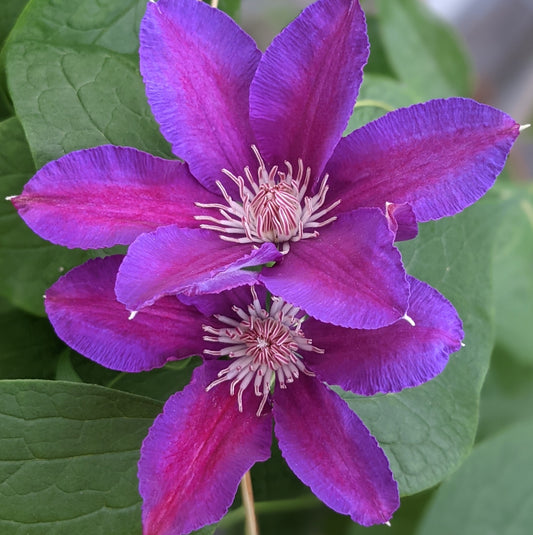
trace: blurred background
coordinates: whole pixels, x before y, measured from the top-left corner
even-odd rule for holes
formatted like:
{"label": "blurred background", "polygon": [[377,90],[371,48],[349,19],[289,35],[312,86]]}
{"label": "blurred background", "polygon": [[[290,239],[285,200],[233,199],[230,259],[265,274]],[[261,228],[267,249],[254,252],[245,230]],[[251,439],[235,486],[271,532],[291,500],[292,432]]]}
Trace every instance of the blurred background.
{"label": "blurred background", "polygon": [[[474,84],[474,98],[503,110],[522,124],[531,123],[533,119],[533,0],[420,0],[454,27],[471,61],[475,77]],[[302,9],[310,4],[312,0],[270,0],[264,3],[253,0],[242,0],[242,25],[257,41],[261,49],[265,49],[274,36]],[[533,176],[533,130],[522,135],[512,153],[512,175],[515,180],[531,180]],[[375,12],[374,0],[362,0],[361,4],[367,13]]]}

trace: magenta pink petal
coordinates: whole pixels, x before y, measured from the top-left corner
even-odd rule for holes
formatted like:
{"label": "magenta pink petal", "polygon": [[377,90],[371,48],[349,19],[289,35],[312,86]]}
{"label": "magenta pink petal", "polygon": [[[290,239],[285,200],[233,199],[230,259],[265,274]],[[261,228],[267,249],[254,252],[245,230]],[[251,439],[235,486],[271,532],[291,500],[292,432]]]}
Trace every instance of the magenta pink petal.
{"label": "magenta pink petal", "polygon": [[455,214],[479,199],[492,185],[503,167],[511,147],[519,132],[519,126],[512,118],[500,111],[468,99],[451,98],[446,100],[435,100],[394,111],[353,132],[340,142],[326,168],[330,175],[331,197],[342,198],[341,209],[348,210],[363,206],[377,206],[383,208],[386,202],[410,203],[419,221],[425,221]]}
{"label": "magenta pink petal", "polygon": [[188,162],[192,172],[209,190],[218,191],[215,185],[216,179],[227,180],[220,171],[225,168],[236,174],[242,174],[244,166],[256,163],[251,150],[254,138],[249,125],[249,110],[248,99],[249,87],[261,55],[252,39],[245,33],[224,13],[196,0],[160,0],[156,3],[149,2],[140,29],[140,66],[152,112],[160,125],[163,134],[172,145],[174,153]]}
{"label": "magenta pink petal", "polygon": [[363,395],[395,392],[422,384],[439,374],[447,364],[450,354],[460,349],[463,336],[462,323],[453,306],[438,292],[427,284],[410,277],[411,295],[408,313],[415,326],[403,319],[389,326],[374,330],[345,329],[321,323],[311,318],[302,325],[306,335],[313,340],[313,344],[325,350],[324,355],[308,354],[306,361],[319,377],[329,383],[339,385],[344,389]]}
{"label": "magenta pink petal", "polygon": [[193,202],[216,202],[217,198],[196,182],[182,162],[164,160],[131,148],[102,146],[73,152],[45,165],[25,186],[22,194],[13,199],[13,203],[29,227],[42,237],[55,243],[69,247],[88,248],[99,248],[131,243],[139,234],[151,231],[162,225],[175,224],[186,227],[198,227],[193,217],[201,212]]}
{"label": "magenta pink petal", "polygon": [[173,297],[163,298],[151,307],[145,309],[129,320],[130,313],[116,299],[114,291],[115,278],[123,256],[113,256],[89,261],[85,264],[74,269],[62,277],[47,291],[45,305],[48,316],[58,336],[79,353],[106,367],[120,371],[137,372],[163,366],[166,362],[201,353],[204,347],[202,325],[204,318],[194,307],[188,307]]}
{"label": "magenta pink petal", "polygon": [[251,249],[250,245],[228,243],[220,239],[219,235],[211,231],[202,229],[183,229],[176,226],[160,227],[156,232],[141,235],[129,248],[127,256],[122,264],[117,278],[116,291],[118,299],[131,310],[138,310],[153,303],[164,295],[183,293],[190,294],[217,293],[241,285],[252,284],[257,281],[258,271],[241,270],[241,268],[258,265],[277,260],[282,256],[272,243],[265,243],[258,249]]}
{"label": "magenta pink petal", "polygon": [[272,427],[270,409],[266,408],[261,416],[257,417],[254,410],[247,409],[256,405],[252,388],[244,391],[244,411],[240,414],[235,398],[230,395],[228,385],[218,385],[208,392],[204,389],[216,378],[216,374],[225,366],[225,362],[209,362],[194,371],[192,382],[182,391],[172,396],[165,405],[163,413],[158,416],[143,443],[139,465],[139,488],[143,501],[143,535],[182,535],[221,519],[233,501],[240,479],[255,462],[265,461],[270,457],[271,435]]}
{"label": "magenta pink petal", "polygon": [[368,58],[368,44],[364,15],[357,0],[320,0],[307,7],[281,34],[275,38],[261,60],[250,89],[250,113],[253,128],[264,156],[273,164],[282,165],[286,159],[296,166],[298,158],[302,158],[305,166],[311,168],[314,177],[318,177],[342,135],[352,111],[362,78],[362,69]]}
{"label": "magenta pink petal", "polygon": [[388,460],[375,439],[357,416],[342,399],[315,378],[303,375],[285,389],[276,389],[274,396],[274,408],[275,430],[283,456],[292,470],[324,503],[337,512],[348,515],[356,522],[365,526],[387,522],[399,505],[398,489],[389,467]]}
{"label": "magenta pink petal", "polygon": [[340,215],[338,219],[323,229],[318,238],[311,238],[292,244],[290,251],[279,265],[262,271],[260,278],[270,292],[299,307],[312,316],[322,321],[353,328],[378,328],[392,323],[402,317],[407,309],[409,288],[399,252],[393,245],[393,233],[388,229],[387,219],[379,209],[368,208]]}

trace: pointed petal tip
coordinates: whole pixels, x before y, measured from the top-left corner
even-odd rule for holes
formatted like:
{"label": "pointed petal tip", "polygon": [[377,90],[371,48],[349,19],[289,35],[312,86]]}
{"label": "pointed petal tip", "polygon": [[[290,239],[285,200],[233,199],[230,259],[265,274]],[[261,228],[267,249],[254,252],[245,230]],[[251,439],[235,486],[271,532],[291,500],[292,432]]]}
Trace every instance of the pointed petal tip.
{"label": "pointed petal tip", "polygon": [[17,198],[20,195],[12,195],[10,196],[6,196],[5,199],[7,201],[11,201]]}
{"label": "pointed petal tip", "polygon": [[532,125],[530,124],[523,124],[525,125],[520,125],[519,128],[519,132],[521,132],[527,129]]}

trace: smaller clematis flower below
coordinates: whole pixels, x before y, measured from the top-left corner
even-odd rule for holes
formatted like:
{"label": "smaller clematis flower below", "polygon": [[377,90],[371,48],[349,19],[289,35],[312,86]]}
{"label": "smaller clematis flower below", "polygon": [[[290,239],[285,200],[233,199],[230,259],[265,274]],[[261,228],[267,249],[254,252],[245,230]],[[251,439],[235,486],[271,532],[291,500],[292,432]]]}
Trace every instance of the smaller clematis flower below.
{"label": "smaller clematis flower below", "polygon": [[399,503],[398,490],[385,455],[362,421],[328,385],[336,385],[361,395],[396,392],[428,381],[443,370],[451,353],[459,349],[463,335],[461,322],[452,305],[432,287],[410,277],[409,317],[375,330],[349,329],[320,322],[279,297],[271,296],[262,285],[240,287],[220,293],[195,296],[165,296],[133,317],[115,297],[114,284],[123,256],[113,256],[89,261],[60,278],[46,293],[45,308],[58,335],[78,352],[109,368],[133,373],[162,366],[167,362],[203,353],[204,363],[194,370],[191,383],[168,400],[143,443],[139,465],[139,487],[143,502],[144,535],[182,535],[221,519],[230,507],[241,479],[254,463],[269,459],[272,436],[272,421],[281,452],[294,473],[329,507],[366,526],[388,522]]}
{"label": "smaller clematis flower below", "polygon": [[[493,185],[519,132],[519,125],[505,113],[465,98],[440,99],[396,110],[342,138],[355,103],[369,51],[364,14],[357,0],[319,0],[304,10],[262,53],[248,35],[227,15],[197,0],[161,0],[149,3],[140,28],[140,67],[150,107],[175,155],[186,162],[163,160],[134,149],[108,145],[74,152],[44,166],[12,201],[26,223],[43,238],[68,247],[101,248],[123,243],[130,248],[118,275],[117,298],[133,311],[149,306],[165,295],[215,293],[259,280],[272,292],[323,321],[346,327],[373,329],[393,324],[405,315],[410,290],[399,254],[391,242],[415,237],[418,223],[455,214],[476,201]],[[259,275],[240,268],[266,265]]]}

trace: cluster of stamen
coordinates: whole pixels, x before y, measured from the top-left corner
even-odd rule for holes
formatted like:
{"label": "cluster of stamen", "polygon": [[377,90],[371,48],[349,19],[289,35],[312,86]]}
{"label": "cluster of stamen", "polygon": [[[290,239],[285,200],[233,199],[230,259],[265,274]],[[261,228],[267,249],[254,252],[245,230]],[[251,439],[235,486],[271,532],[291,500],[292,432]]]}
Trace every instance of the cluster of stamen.
{"label": "cluster of stamen", "polygon": [[254,177],[248,166],[244,170],[245,179],[241,176],[236,176],[225,168],[221,171],[238,186],[240,202],[233,200],[220,181],[216,182],[227,204],[211,203],[196,203],[198,207],[218,209],[221,218],[204,215],[195,216],[197,220],[208,222],[200,224],[201,228],[217,231],[222,239],[238,243],[258,243],[271,242],[280,245],[282,254],[288,252],[291,242],[318,236],[317,228],[322,227],[334,221],[336,217],[320,220],[340,203],[339,199],[322,210],[329,187],[327,186],[328,177],[327,173],[322,179],[318,191],[315,195],[306,195],[311,181],[311,168],[305,168],[302,159],[298,159],[298,169],[296,175],[290,162],[284,161],[288,171],[282,172],[275,166],[268,170],[256,146],[251,146],[258,161],[257,178]]}
{"label": "cluster of stamen", "polygon": [[302,350],[323,353],[323,350],[313,346],[311,340],[304,337],[301,327],[303,316],[298,317],[299,309],[285,302],[281,298],[272,297],[272,303],[269,312],[263,308],[254,289],[252,288],[253,300],[246,311],[238,307],[232,307],[239,320],[220,315],[214,316],[226,326],[218,329],[204,324],[203,328],[209,335],[204,336],[204,341],[219,342],[225,346],[219,350],[205,350],[204,353],[217,356],[228,356],[231,361],[228,367],[219,372],[218,378],[207,387],[206,392],[225,381],[231,381],[230,392],[233,397],[238,386],[237,398],[239,411],[243,412],[243,392],[253,382],[255,395],[262,398],[256,414],[260,417],[276,378],[280,388],[285,388],[303,373],[311,376],[315,374],[307,369],[297,351]]}

